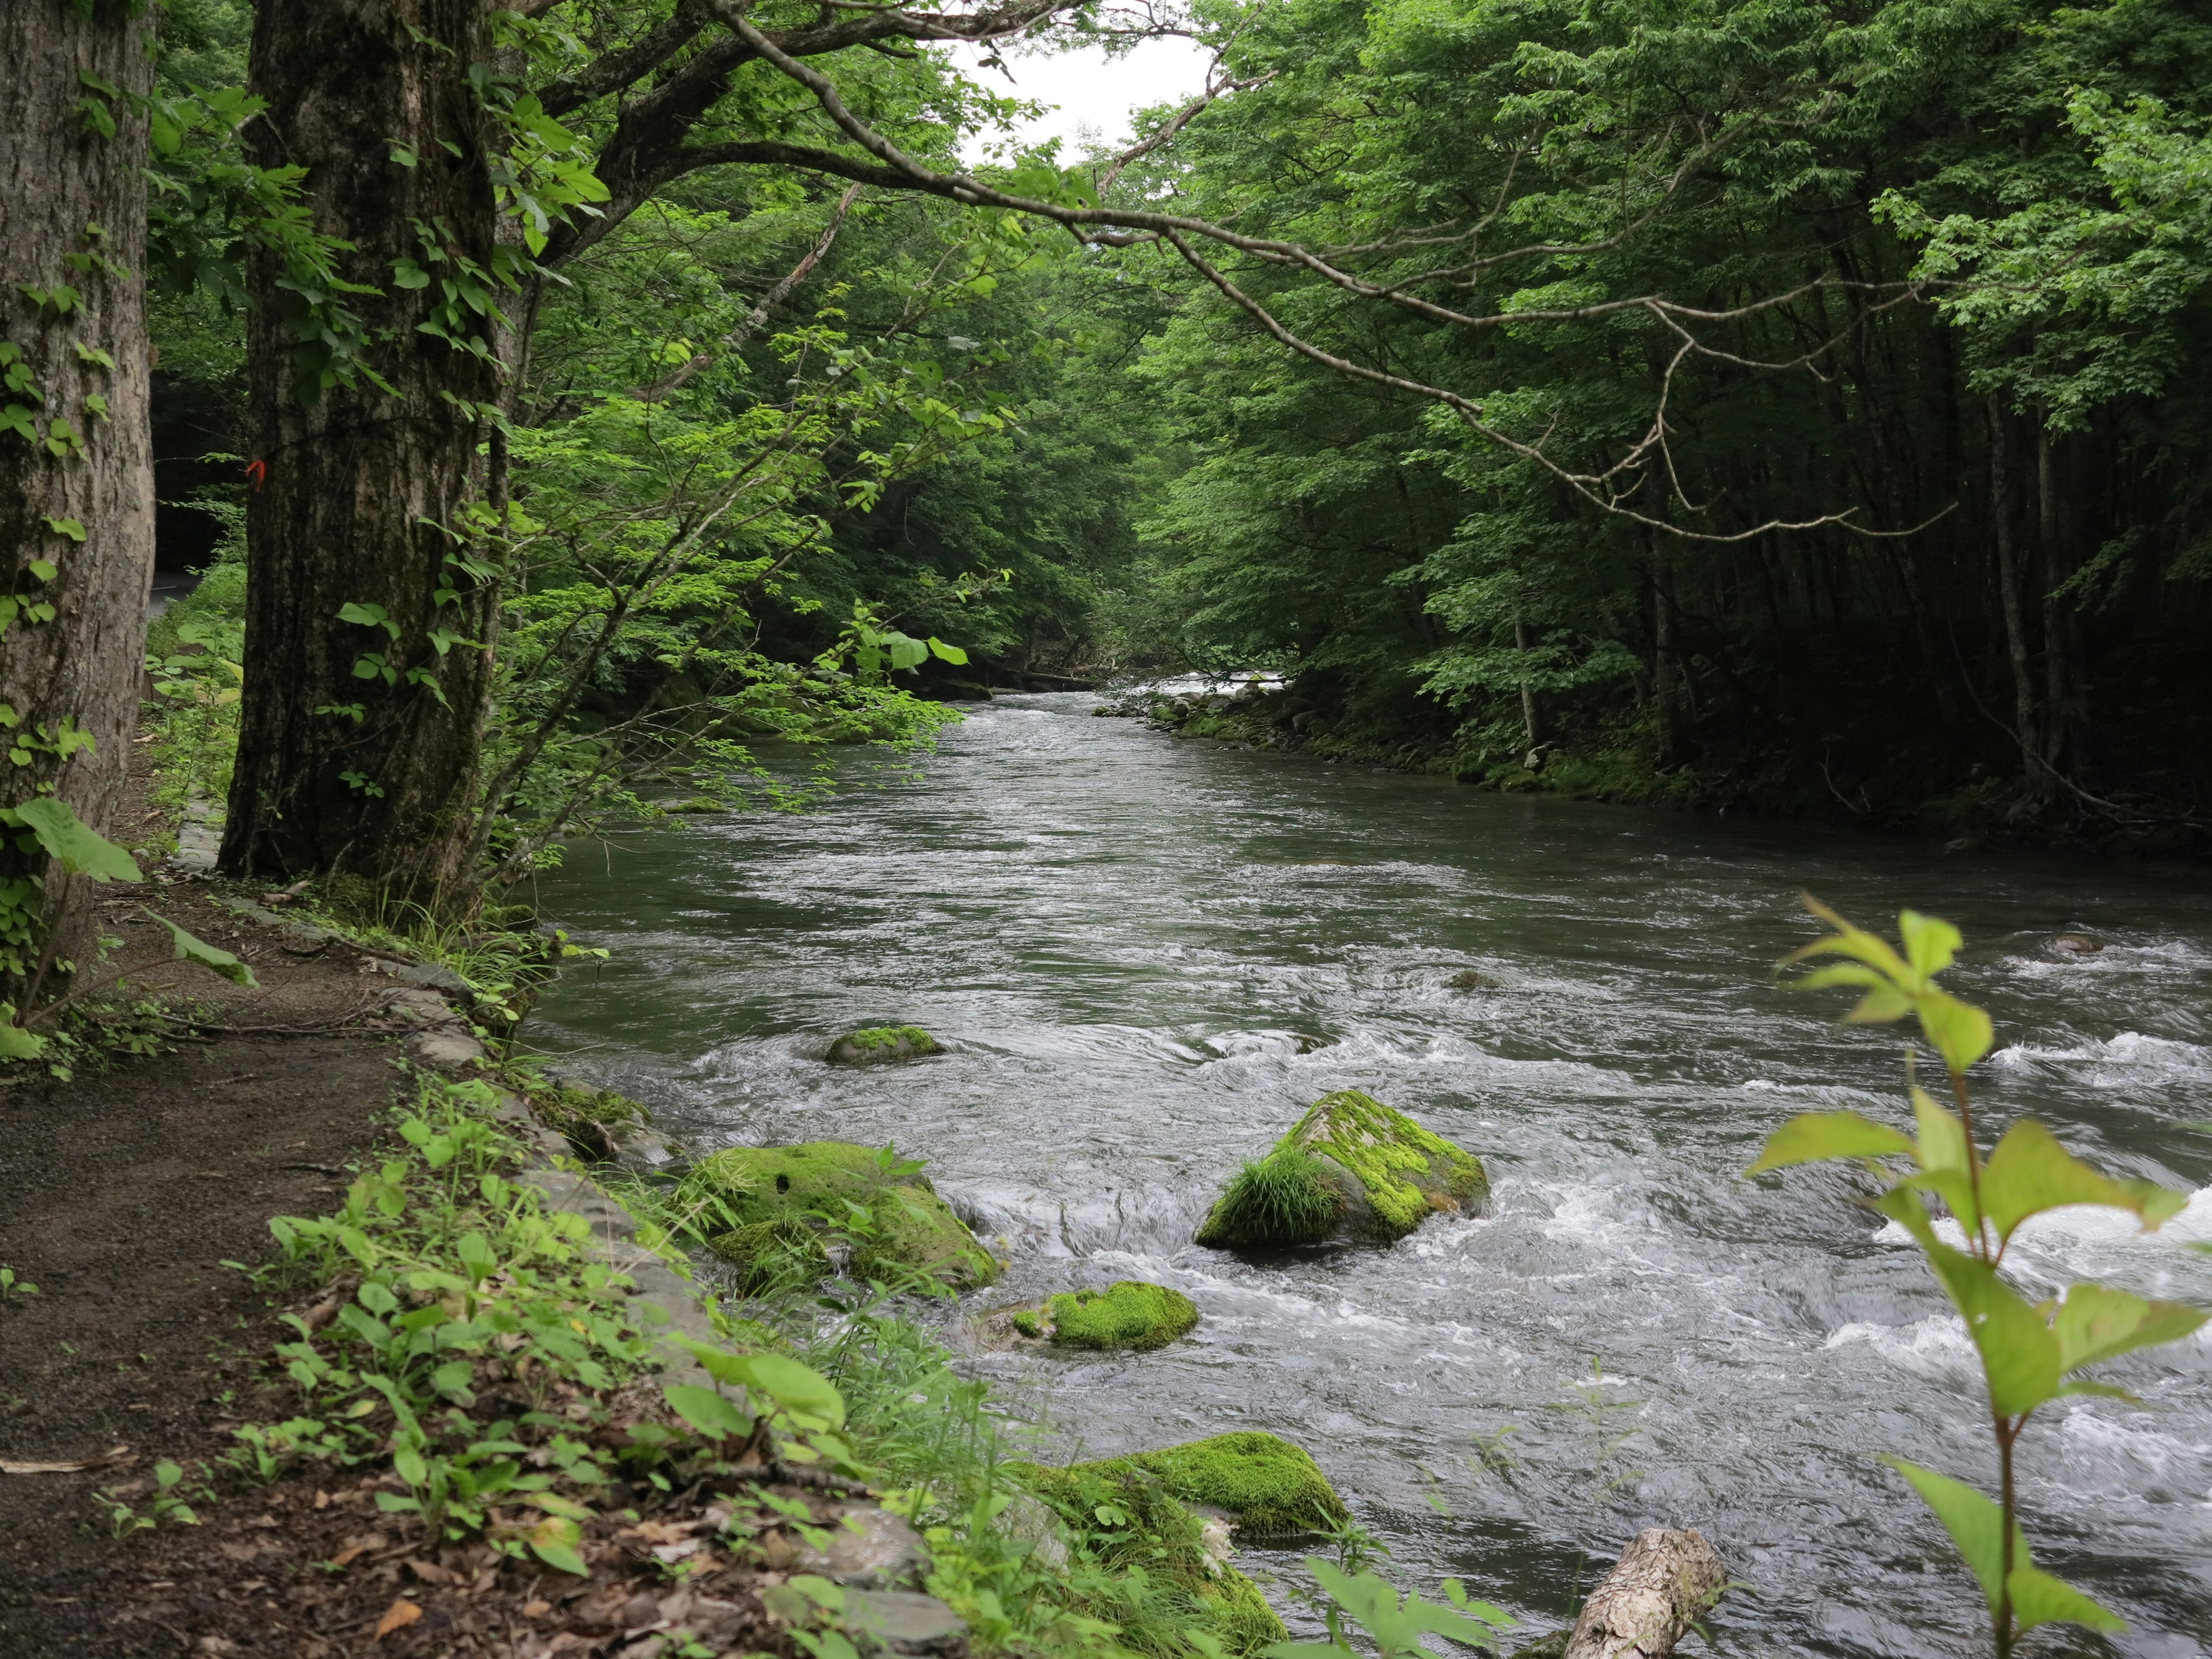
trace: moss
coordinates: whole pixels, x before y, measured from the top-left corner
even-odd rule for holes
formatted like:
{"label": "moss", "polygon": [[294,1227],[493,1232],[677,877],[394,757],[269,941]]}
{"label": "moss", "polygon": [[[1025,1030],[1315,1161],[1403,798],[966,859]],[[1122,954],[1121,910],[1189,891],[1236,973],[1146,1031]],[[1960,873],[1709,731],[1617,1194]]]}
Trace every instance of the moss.
{"label": "moss", "polygon": [[[1478,1208],[1487,1196],[1486,1177],[1480,1160],[1400,1112],[1358,1091],[1341,1091],[1319,1099],[1264,1159],[1245,1167],[1224,1191],[1196,1237],[1205,1245],[1312,1243],[1334,1236],[1388,1241],[1413,1232],[1430,1214]],[[1324,1222],[1316,1194],[1331,1196],[1334,1208]]]}
{"label": "moss", "polygon": [[1047,1303],[1042,1320],[1033,1314],[1016,1313],[1012,1323],[1027,1336],[1048,1335],[1058,1345],[1101,1350],[1149,1351],[1164,1346],[1194,1328],[1200,1316],[1188,1297],[1168,1287],[1136,1281],[1120,1281],[1103,1291],[1085,1291],[1054,1295]]}
{"label": "moss", "polygon": [[921,1164],[900,1160],[891,1150],[824,1141],[781,1147],[728,1149],[702,1160],[685,1176],[682,1194],[688,1199],[712,1198],[740,1230],[753,1224],[786,1219],[817,1225],[852,1240],[851,1272],[864,1277],[895,1279],[920,1271],[957,1290],[986,1285],[996,1279],[1000,1267],[921,1174]]}
{"label": "moss", "polygon": [[847,1033],[831,1043],[828,1058],[834,1063],[850,1065],[878,1064],[896,1060],[931,1055],[940,1052],[940,1046],[926,1030],[909,1025],[894,1027],[865,1028]]}
{"label": "moss", "polygon": [[604,1162],[614,1157],[614,1131],[649,1124],[650,1114],[641,1104],[616,1093],[571,1084],[546,1085],[529,1087],[526,1091],[531,1108],[540,1121],[568,1139],[579,1155],[589,1161]]}
{"label": "moss", "polygon": [[1033,1310],[1020,1310],[1012,1314],[1011,1323],[1021,1335],[1041,1340],[1048,1334],[1048,1329],[1039,1313]]}
{"label": "moss", "polygon": [[[1066,1524],[1073,1545],[1085,1562],[1115,1575],[1139,1571],[1184,1604],[1191,1623],[1212,1636],[1230,1655],[1257,1655],[1288,1633],[1254,1581],[1226,1563],[1226,1548],[1209,1534],[1206,1522],[1174,1494],[1166,1480],[1132,1460],[1114,1460],[1056,1469],[1019,1464],[1012,1466],[1041,1500],[1054,1510]],[[1117,1637],[1120,1645],[1141,1654],[1188,1657],[1189,1650],[1174,1627],[1154,1631],[1126,1623]]]}
{"label": "moss", "polygon": [[1165,1494],[1182,1504],[1201,1505],[1224,1512],[1239,1532],[1262,1536],[1329,1529],[1348,1519],[1349,1511],[1322,1472],[1303,1449],[1269,1433],[1240,1431],[1153,1452],[1073,1465],[1053,1473],[1065,1480],[1079,1477],[1121,1480],[1132,1474],[1152,1477]]}
{"label": "moss", "polygon": [[741,1295],[756,1296],[813,1285],[829,1274],[832,1266],[818,1231],[807,1221],[793,1216],[780,1216],[721,1233],[708,1239],[708,1248],[735,1268],[736,1287]]}

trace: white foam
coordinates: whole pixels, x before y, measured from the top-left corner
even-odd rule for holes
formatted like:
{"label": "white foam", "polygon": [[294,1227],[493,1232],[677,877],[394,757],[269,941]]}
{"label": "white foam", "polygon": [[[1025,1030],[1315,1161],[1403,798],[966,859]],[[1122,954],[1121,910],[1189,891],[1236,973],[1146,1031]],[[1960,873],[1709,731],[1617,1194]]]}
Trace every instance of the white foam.
{"label": "white foam", "polygon": [[2106,1088],[2138,1089],[2148,1084],[2212,1085],[2212,1047],[2124,1030],[2110,1038],[2063,1048],[2018,1043],[1998,1050],[1990,1056],[1990,1063],[2002,1069],[2022,1073],[2039,1070],[2063,1072],[2074,1081]]}

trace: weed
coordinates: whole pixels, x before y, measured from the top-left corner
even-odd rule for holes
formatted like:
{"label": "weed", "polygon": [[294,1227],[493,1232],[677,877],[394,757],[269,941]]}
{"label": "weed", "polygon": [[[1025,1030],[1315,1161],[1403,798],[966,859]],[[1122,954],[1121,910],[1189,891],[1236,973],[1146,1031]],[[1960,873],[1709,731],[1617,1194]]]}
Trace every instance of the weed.
{"label": "weed", "polygon": [[121,1494],[103,1491],[95,1494],[98,1502],[106,1509],[113,1536],[118,1540],[164,1525],[198,1525],[198,1518],[179,1489],[185,1474],[176,1462],[165,1461],[156,1464],[155,1470],[155,1491],[143,1514],[137,1511]]}
{"label": "weed", "polygon": [[1247,1163],[1227,1187],[1200,1235],[1200,1243],[1217,1233],[1264,1245],[1295,1245],[1316,1243],[1328,1234],[1343,1205],[1343,1198],[1317,1158],[1295,1145],[1279,1148],[1261,1160]]}
{"label": "weed", "polygon": [[36,1296],[41,1292],[36,1284],[20,1279],[12,1268],[0,1264],[0,1303],[13,1297],[18,1298]]}

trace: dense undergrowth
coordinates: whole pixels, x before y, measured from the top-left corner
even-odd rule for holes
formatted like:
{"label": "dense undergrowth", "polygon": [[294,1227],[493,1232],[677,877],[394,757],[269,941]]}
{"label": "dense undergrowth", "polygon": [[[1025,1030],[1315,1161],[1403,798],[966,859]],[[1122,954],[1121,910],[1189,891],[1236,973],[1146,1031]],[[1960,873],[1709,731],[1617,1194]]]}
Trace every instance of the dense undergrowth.
{"label": "dense undergrowth", "polygon": [[[717,1387],[665,1386],[656,1374],[670,1338],[597,1249],[584,1219],[550,1207],[525,1173],[530,1152],[489,1083],[416,1075],[392,1115],[388,1150],[363,1160],[334,1214],[272,1221],[280,1256],[259,1278],[290,1310],[260,1399],[280,1407],[236,1429],[234,1452],[213,1467],[164,1466],[151,1492],[107,1497],[103,1510],[117,1534],[195,1525],[244,1488],[306,1477],[312,1485],[369,1484],[385,1528],[418,1540],[421,1556],[473,1548],[578,1581],[626,1569],[614,1538],[708,1522],[728,1561],[776,1561],[774,1530],[820,1544],[820,1529],[780,1481],[867,1483],[927,1541],[927,1587],[966,1620],[978,1652],[1192,1659],[1251,1653],[1285,1634],[1257,1587],[1227,1565],[1226,1538],[1146,1478],[1062,1480],[1028,1462],[1034,1437],[911,1316],[917,1300],[948,1293],[926,1277],[770,1285],[741,1304],[708,1299],[720,1346],[694,1349]],[[785,1575],[805,1595],[763,1595],[769,1623],[750,1639],[827,1659],[851,1659],[832,1584]],[[672,1186],[607,1177],[641,1216],[639,1241],[688,1278],[684,1249],[719,1222]],[[641,1115],[628,1102],[512,1068],[502,1074],[544,1119],[592,1123]],[[678,1561],[659,1589],[686,1582]]]}

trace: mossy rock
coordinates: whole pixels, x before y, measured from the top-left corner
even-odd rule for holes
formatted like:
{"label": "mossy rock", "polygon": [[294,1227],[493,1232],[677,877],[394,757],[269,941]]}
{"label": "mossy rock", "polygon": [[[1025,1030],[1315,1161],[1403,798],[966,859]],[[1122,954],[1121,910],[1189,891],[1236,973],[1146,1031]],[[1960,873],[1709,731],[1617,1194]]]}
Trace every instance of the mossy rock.
{"label": "mossy rock", "polygon": [[686,1198],[712,1197],[738,1224],[726,1237],[769,1222],[794,1224],[851,1240],[850,1271],[857,1276],[895,1280],[918,1272],[959,1291],[990,1284],[1001,1268],[921,1173],[921,1164],[900,1159],[890,1151],[825,1140],[782,1147],[726,1149],[698,1162],[684,1178]]}
{"label": "mossy rock", "polygon": [[1167,1480],[1133,1460],[1109,1460],[1055,1469],[1020,1463],[1010,1466],[1042,1503],[1058,1514],[1080,1557],[1121,1584],[1137,1568],[1150,1590],[1128,1605],[1107,1607],[1121,1626],[1120,1646],[1138,1655],[1187,1652],[1180,1632],[1194,1625],[1218,1640],[1225,1652],[1243,1659],[1287,1638],[1285,1628],[1254,1581],[1231,1565],[1228,1530],[1223,1523],[1198,1514],[1173,1494]]}
{"label": "mossy rock", "polygon": [[1477,1212],[1487,1198],[1487,1178],[1480,1159],[1421,1126],[1412,1118],[1358,1091],[1341,1091],[1319,1099],[1265,1158],[1244,1167],[1225,1188],[1195,1237],[1200,1245],[1281,1247],[1340,1241],[1389,1242],[1412,1233],[1432,1213]]}
{"label": "mossy rock", "polygon": [[[1240,1431],[1148,1453],[1082,1463],[1045,1473],[1066,1480],[1084,1475],[1120,1479],[1133,1473],[1158,1481],[1162,1491],[1180,1503],[1221,1511],[1238,1533],[1264,1536],[1328,1530],[1349,1518],[1348,1510],[1323,1473],[1304,1449],[1271,1433]],[[1040,1487],[1040,1493],[1051,1502],[1052,1493]]]}
{"label": "mossy rock", "polygon": [[1455,975],[1449,982],[1450,988],[1464,991],[1492,990],[1501,988],[1500,981],[1478,970],[1468,969]]}
{"label": "mossy rock", "polygon": [[664,805],[663,810],[671,814],[698,815],[718,813],[728,810],[725,802],[702,796]]}
{"label": "mossy rock", "polygon": [[549,1084],[530,1089],[527,1098],[532,1112],[544,1125],[565,1137],[580,1156],[591,1162],[607,1162],[615,1157],[617,1132],[641,1127],[652,1121],[646,1107],[619,1094],[569,1083]]}
{"label": "mossy rock", "polygon": [[832,1042],[827,1056],[832,1064],[853,1066],[873,1065],[934,1054],[942,1051],[937,1042],[925,1030],[909,1026],[866,1028],[847,1033]]}
{"label": "mossy rock", "polygon": [[1054,1295],[1037,1306],[1013,1310],[1009,1323],[1021,1335],[1062,1346],[1103,1351],[1152,1351],[1187,1334],[1198,1324],[1199,1312],[1188,1297],[1168,1287],[1139,1281],[1120,1281],[1104,1291],[1083,1291]]}
{"label": "mossy rock", "polygon": [[708,1239],[708,1249],[732,1267],[738,1292],[750,1297],[814,1285],[830,1273],[832,1265],[819,1231],[807,1220],[793,1216],[781,1216],[720,1233]]}

